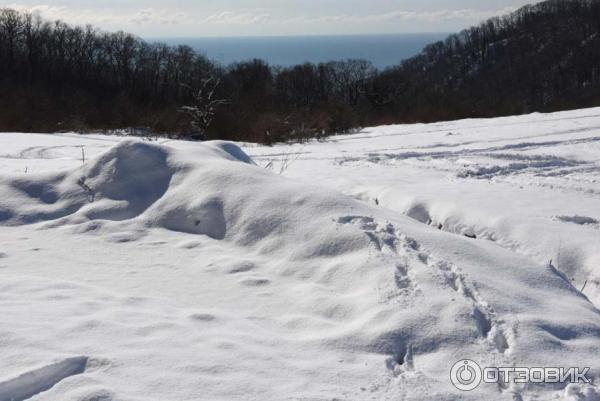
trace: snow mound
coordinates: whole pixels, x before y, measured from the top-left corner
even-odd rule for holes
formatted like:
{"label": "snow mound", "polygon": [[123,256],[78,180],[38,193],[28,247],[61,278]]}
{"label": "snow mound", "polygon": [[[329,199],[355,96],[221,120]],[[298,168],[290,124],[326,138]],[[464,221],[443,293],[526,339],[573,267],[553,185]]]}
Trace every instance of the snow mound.
{"label": "snow mound", "polygon": [[[60,224],[96,220],[120,221],[136,218],[145,212],[154,204],[165,196],[175,175],[179,179],[191,165],[181,162],[172,156],[173,151],[151,143],[136,141],[123,141],[97,158],[70,172],[48,175],[21,174],[17,177],[5,177],[0,179],[0,184],[5,195],[0,203],[0,222],[6,225],[19,225],[61,219]],[[216,141],[193,156],[205,162],[211,160],[253,162],[236,145]]]}
{"label": "snow mound", "polygon": [[[67,225],[82,225],[92,231],[110,222],[124,222],[144,228],[159,227],[174,231],[207,236],[219,240],[227,238],[245,246],[254,245],[260,241],[266,252],[286,245],[290,235],[295,236],[297,240],[313,238],[296,252],[299,259],[325,255],[334,256],[368,244],[360,235],[334,235],[335,228],[323,233],[322,226],[331,226],[331,216],[326,216],[331,207],[356,207],[350,199],[340,199],[339,194],[315,188],[300,192],[293,183],[256,167],[248,156],[234,144],[222,142],[209,143],[193,152],[185,152],[145,142],[127,140],[120,143],[103,154],[73,171],[51,175],[23,175],[0,179],[0,191],[5,194],[0,204],[0,224],[15,225],[50,222],[42,227],[51,228]],[[310,221],[304,218],[318,209],[324,214]]]}

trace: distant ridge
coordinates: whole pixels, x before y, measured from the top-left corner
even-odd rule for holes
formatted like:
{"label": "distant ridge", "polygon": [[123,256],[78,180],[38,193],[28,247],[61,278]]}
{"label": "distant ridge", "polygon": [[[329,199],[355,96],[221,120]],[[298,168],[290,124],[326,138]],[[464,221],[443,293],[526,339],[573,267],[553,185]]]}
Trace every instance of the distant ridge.
{"label": "distant ridge", "polygon": [[446,40],[431,44],[419,55],[377,77],[375,85],[379,94],[387,88],[387,111],[394,119],[418,121],[428,121],[469,117],[485,117],[518,114],[536,111],[551,111],[600,105],[600,0],[550,0],[534,5],[528,5],[507,16],[490,19],[478,26],[450,36]]}

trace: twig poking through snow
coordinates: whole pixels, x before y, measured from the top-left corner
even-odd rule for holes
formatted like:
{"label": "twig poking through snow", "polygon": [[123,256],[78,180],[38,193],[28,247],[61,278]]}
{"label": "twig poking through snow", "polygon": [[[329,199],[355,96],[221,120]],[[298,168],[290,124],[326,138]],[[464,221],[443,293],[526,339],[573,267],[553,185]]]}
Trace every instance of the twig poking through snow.
{"label": "twig poking through snow", "polygon": [[86,177],[82,177],[78,180],[77,184],[85,191],[87,196],[90,203],[94,202],[95,198],[95,194],[93,189],[88,185],[86,183]]}
{"label": "twig poking through snow", "polygon": [[[279,165],[279,169],[275,172],[280,175],[281,175],[295,162],[299,159],[303,152],[300,150],[296,152],[284,152],[279,160],[278,159]],[[263,167],[264,169],[274,171],[276,159],[268,160],[268,163]]]}

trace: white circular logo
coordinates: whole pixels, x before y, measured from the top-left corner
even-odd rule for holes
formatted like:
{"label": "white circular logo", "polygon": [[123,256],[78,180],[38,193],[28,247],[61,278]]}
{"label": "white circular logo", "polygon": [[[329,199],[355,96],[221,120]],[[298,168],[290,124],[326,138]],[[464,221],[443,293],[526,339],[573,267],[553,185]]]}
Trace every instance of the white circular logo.
{"label": "white circular logo", "polygon": [[452,367],[450,376],[452,384],[458,389],[462,391],[471,391],[478,387],[482,380],[482,370],[478,364],[471,360],[460,360]]}

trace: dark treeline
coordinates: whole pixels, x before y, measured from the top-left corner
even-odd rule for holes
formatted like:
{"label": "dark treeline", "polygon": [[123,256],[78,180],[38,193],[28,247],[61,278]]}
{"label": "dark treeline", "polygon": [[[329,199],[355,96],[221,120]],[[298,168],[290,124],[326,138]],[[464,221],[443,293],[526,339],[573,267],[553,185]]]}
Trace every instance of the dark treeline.
{"label": "dark treeline", "polygon": [[374,94],[382,97],[382,112],[388,114],[391,120],[410,121],[428,121],[469,117],[488,117],[526,113],[536,111],[551,111],[600,105],[600,0],[551,0],[531,6],[526,6],[505,17],[492,18],[479,26],[448,37],[445,41],[431,44],[419,55],[404,62],[399,66],[385,71],[374,80]]}
{"label": "dark treeline", "polygon": [[[124,32],[106,33],[90,27],[73,27],[61,22],[48,22],[34,15],[3,8],[0,16],[0,130],[41,131],[116,129],[127,127],[144,127],[153,132],[266,142],[301,138],[348,130],[366,121],[356,113],[362,106],[366,84],[377,72],[368,62],[357,60],[330,63],[317,66],[308,64],[287,69],[274,68],[259,60],[240,63],[224,67],[216,64],[186,46],[171,47],[163,44],[151,44]],[[206,91],[214,89],[214,99],[223,99],[211,119],[210,129],[190,124],[190,112],[182,112],[182,106],[208,107],[206,99],[196,99],[199,90],[206,86],[207,80],[211,80]]]}
{"label": "dark treeline", "polygon": [[106,33],[90,27],[73,27],[61,22],[47,22],[36,16],[7,9],[0,11],[0,130],[51,132],[65,130],[106,130],[140,126],[152,132],[207,138],[235,139],[268,143],[317,137],[366,125],[506,115],[600,105],[600,0],[551,0],[534,6],[527,6],[508,16],[493,19],[427,47],[421,54],[394,67],[379,72],[366,60],[351,60],[318,64],[306,64],[288,68],[274,67],[259,60],[220,66],[186,46],[170,47],[163,44],[152,44],[125,33]]}

